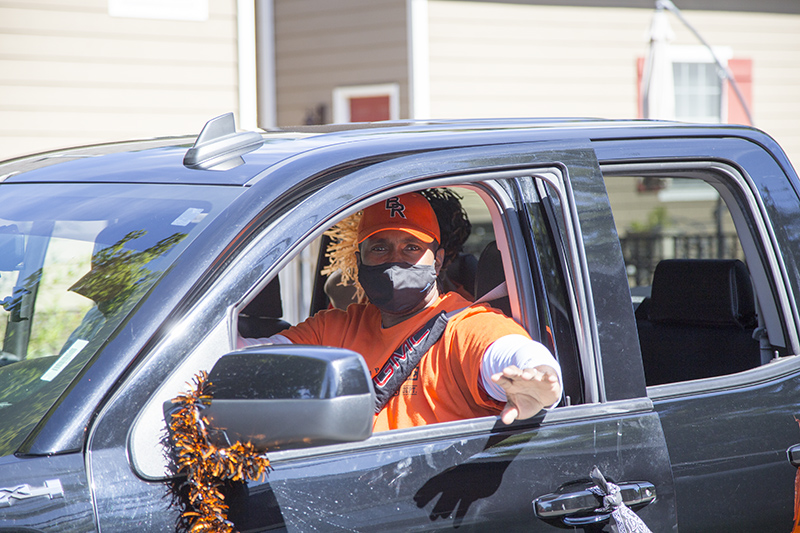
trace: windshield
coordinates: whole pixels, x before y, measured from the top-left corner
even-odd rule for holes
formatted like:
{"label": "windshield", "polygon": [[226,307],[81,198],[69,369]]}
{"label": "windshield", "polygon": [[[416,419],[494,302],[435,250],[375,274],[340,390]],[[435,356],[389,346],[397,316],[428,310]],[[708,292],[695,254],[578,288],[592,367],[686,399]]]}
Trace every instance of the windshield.
{"label": "windshield", "polygon": [[8,184],[0,185],[0,389],[0,456],[13,453],[58,398],[191,240],[240,191],[235,188],[163,185],[101,184]]}

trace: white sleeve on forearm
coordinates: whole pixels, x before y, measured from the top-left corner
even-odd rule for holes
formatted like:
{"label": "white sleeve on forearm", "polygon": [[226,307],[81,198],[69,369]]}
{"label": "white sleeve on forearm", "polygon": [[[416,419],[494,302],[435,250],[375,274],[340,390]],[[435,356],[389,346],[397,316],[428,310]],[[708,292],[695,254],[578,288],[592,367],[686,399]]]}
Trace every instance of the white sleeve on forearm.
{"label": "white sleeve on forearm", "polygon": [[293,344],[290,340],[284,336],[277,334],[270,337],[262,338],[246,338],[241,336],[237,336],[237,349],[252,346],[272,344]]}
{"label": "white sleeve on forearm", "polygon": [[508,366],[514,365],[521,369],[532,368],[541,365],[546,365],[552,367],[558,375],[559,383],[562,384],[561,369],[557,361],[545,346],[522,335],[513,334],[499,338],[488,347],[483,356],[481,370],[481,381],[484,388],[489,395],[496,400],[503,402],[508,401],[503,388],[491,380],[491,376],[500,372]]}

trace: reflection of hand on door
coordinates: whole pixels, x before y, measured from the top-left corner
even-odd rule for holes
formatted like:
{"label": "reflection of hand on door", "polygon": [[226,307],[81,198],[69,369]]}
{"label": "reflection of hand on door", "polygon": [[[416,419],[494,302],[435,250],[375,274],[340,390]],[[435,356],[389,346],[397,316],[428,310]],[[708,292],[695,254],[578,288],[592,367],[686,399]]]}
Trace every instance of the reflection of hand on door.
{"label": "reflection of hand on door", "polygon": [[454,527],[458,527],[472,504],[478,500],[492,496],[498,489],[505,471],[511,463],[511,460],[497,461],[468,462],[449,469],[429,479],[415,495],[414,499],[418,507],[423,508],[435,499],[437,495],[441,495],[429,514],[431,520],[453,517],[454,521]]}
{"label": "reflection of hand on door", "polygon": [[419,508],[425,507],[440,495],[430,512],[430,520],[453,518],[453,527],[460,526],[470,507],[476,501],[490,497],[495,494],[501,483],[506,470],[530,436],[520,438],[520,435],[514,435],[513,446],[499,445],[510,436],[499,436],[495,435],[488,440],[483,452],[475,455],[466,462],[448,469],[430,478],[414,495],[414,501]]}

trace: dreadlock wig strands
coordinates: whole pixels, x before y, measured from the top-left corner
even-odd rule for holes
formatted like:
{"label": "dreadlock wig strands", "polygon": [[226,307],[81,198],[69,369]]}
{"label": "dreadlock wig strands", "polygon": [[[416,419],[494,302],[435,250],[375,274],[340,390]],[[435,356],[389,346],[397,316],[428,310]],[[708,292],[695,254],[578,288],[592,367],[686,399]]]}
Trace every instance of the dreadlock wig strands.
{"label": "dreadlock wig strands", "polygon": [[326,256],[329,261],[328,266],[321,270],[322,275],[329,276],[337,271],[341,271],[341,278],[339,285],[350,285],[356,287],[356,299],[361,302],[366,301],[365,293],[358,282],[358,270],[356,256],[358,250],[357,237],[357,228],[363,213],[359,212],[337,223],[324,234],[332,239],[326,250]]}
{"label": "dreadlock wig strands", "polygon": [[472,227],[467,214],[461,203],[462,197],[452,190],[443,188],[421,190],[422,195],[428,200],[436,214],[440,229],[442,242],[440,244],[445,251],[444,268],[463,250],[463,245],[470,235]]}

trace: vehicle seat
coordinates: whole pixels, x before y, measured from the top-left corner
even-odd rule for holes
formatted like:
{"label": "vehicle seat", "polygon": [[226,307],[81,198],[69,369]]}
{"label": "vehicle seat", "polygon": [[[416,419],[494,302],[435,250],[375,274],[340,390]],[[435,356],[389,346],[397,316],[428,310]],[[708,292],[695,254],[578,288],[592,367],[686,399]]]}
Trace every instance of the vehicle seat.
{"label": "vehicle seat", "polygon": [[[478,262],[475,277],[475,288],[474,293],[476,300],[480,298],[505,281],[505,276],[501,254],[497,246],[496,241],[491,241],[484,249],[481,253]],[[509,298],[507,296],[488,302],[494,307],[500,310],[508,317],[512,317]]]}
{"label": "vehicle seat", "polygon": [[751,337],[757,324],[752,286],[746,266],[739,260],[672,259],[659,262],[654,273],[651,296],[645,313],[638,313],[637,325],[647,385],[655,385],[729,374],[760,366],[761,360],[758,341]]}
{"label": "vehicle seat", "polygon": [[283,314],[279,279],[277,275],[240,313],[238,319],[238,331],[241,336],[247,338],[262,338],[271,336],[291,326],[290,324],[282,319]]}
{"label": "vehicle seat", "polygon": [[440,278],[443,284],[444,292],[456,291],[462,293],[465,297],[469,296],[473,300],[478,261],[474,255],[467,253],[461,252],[448,264],[443,276],[440,272]]}

